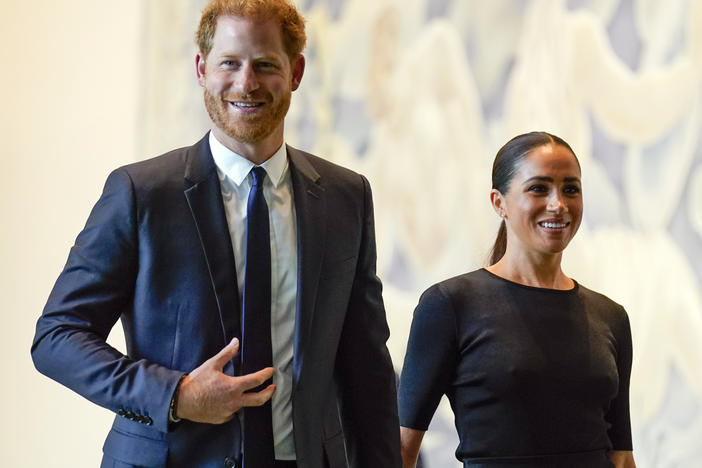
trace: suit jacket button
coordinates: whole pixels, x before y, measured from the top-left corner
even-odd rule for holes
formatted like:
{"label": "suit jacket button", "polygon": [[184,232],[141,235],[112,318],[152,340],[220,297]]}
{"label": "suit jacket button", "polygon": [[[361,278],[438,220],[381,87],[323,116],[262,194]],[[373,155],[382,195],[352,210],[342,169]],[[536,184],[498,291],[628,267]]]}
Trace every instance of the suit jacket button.
{"label": "suit jacket button", "polygon": [[237,464],[236,460],[231,457],[226,457],[224,460],[224,467],[227,468],[237,468],[238,464]]}

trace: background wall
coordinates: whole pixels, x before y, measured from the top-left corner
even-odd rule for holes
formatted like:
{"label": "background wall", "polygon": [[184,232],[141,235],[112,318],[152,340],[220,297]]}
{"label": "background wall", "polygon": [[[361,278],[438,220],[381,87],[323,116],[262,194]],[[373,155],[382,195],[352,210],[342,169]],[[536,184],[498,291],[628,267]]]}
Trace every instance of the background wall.
{"label": "background wall", "polygon": [[[0,243],[2,316],[0,332],[0,399],[4,421],[0,428],[0,466],[11,468],[29,467],[86,468],[99,466],[102,445],[113,416],[37,373],[32,366],[29,353],[35,323],[78,231],[83,225],[110,169],[137,159],[139,106],[141,85],[140,48],[143,25],[142,3],[135,1],[108,2],[89,0],[39,0],[31,2],[0,1],[0,52],[2,60],[0,126],[4,148],[1,154],[3,178],[1,187],[2,239]],[[123,340],[117,339],[116,345],[124,350]]]}
{"label": "background wall", "polygon": [[[371,179],[375,195],[379,261],[392,333],[390,348],[399,371],[412,312],[420,292],[433,282],[483,265],[498,223],[488,206],[490,164],[497,149],[512,135],[532,129],[553,131],[571,143],[582,162],[586,211],[583,227],[565,256],[565,271],[587,286],[605,293],[628,308],[632,324],[635,358],[631,389],[636,458],[640,467],[696,467],[702,454],[702,228],[702,164],[700,96],[702,68],[702,2],[691,0],[361,0],[298,0],[308,19],[308,65],[302,87],[295,94],[287,126],[289,142],[361,171]],[[0,394],[7,423],[0,431],[4,467],[89,467],[98,465],[100,447],[112,416],[34,372],[28,354],[34,325],[55,278],[110,169],[196,140],[206,129],[200,91],[194,80],[192,35],[203,0],[163,0],[108,2],[37,0],[32,7],[19,2],[0,3],[1,51],[5,65],[1,130],[10,150],[1,154],[7,174],[3,186],[2,296],[7,304],[0,345],[3,372]],[[453,458],[455,443],[450,409],[441,406],[424,445],[430,468],[458,466]],[[113,331],[114,343],[120,347],[119,330]]]}

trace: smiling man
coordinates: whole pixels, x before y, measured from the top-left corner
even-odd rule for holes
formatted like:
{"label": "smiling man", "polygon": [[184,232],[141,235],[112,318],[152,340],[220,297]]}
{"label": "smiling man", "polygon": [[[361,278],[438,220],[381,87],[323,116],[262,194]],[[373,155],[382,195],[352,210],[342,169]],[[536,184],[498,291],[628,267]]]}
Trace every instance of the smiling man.
{"label": "smiling man", "polygon": [[[211,131],[197,144],[115,170],[75,243],[38,322],[32,352],[36,367],[43,373],[117,414],[104,446],[103,467],[156,467],[331,468],[400,467],[399,436],[393,367],[385,344],[389,334],[375,267],[376,259],[371,191],[365,177],[284,144],[284,118],[304,72],[304,20],[287,0],[218,0],[206,5],[197,34],[196,73],[212,123]],[[126,355],[106,344],[106,338],[118,318],[122,320],[127,346]]]}

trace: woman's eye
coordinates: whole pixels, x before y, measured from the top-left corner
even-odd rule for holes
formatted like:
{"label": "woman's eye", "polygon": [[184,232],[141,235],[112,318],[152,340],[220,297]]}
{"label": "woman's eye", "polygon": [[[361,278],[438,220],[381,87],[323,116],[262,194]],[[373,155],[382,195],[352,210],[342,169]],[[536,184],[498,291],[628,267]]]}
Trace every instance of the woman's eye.
{"label": "woman's eye", "polygon": [[538,193],[543,193],[548,191],[548,190],[546,186],[541,184],[536,184],[538,185],[533,185],[529,187],[528,191]]}
{"label": "woman's eye", "polygon": [[564,189],[564,193],[573,195],[578,194],[579,194],[581,190],[578,186],[573,185],[571,186],[566,186]]}

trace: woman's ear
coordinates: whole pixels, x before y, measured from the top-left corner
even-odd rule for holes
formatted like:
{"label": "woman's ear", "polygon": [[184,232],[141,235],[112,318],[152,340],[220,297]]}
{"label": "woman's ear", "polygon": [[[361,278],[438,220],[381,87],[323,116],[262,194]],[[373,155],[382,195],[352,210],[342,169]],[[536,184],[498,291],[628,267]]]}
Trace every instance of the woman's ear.
{"label": "woman's ear", "polygon": [[503,219],[507,217],[506,210],[505,201],[503,196],[498,190],[493,188],[490,193],[490,198],[493,208],[498,215]]}

